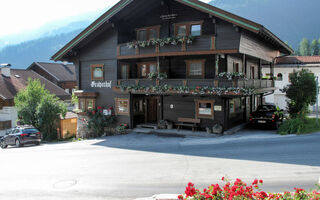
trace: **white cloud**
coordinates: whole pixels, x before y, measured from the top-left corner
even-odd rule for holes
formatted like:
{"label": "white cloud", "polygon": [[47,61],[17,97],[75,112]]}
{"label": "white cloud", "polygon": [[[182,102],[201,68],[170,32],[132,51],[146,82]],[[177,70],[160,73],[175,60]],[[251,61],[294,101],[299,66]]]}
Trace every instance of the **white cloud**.
{"label": "white cloud", "polygon": [[[0,7],[1,8],[0,15],[0,37],[7,36],[13,34],[23,34],[23,32],[28,31],[34,30],[48,23],[53,21],[66,19],[75,16],[85,13],[96,11],[100,11],[100,10],[111,6],[118,2],[118,0],[92,0],[88,1],[78,0],[57,0],[53,1],[45,0],[0,0]],[[210,0],[202,0],[205,2],[210,2]]]}

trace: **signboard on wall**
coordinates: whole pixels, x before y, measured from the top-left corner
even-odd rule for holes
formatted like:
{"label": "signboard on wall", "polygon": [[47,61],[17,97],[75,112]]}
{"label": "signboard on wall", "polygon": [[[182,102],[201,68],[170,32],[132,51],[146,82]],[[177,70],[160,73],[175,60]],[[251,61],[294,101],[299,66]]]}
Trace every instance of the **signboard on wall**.
{"label": "signboard on wall", "polygon": [[217,105],[215,106],[214,107],[214,111],[222,111],[222,106]]}
{"label": "signboard on wall", "polygon": [[112,81],[108,81],[102,82],[92,81],[91,83],[91,87],[94,88],[112,88]]}
{"label": "signboard on wall", "polygon": [[112,110],[110,109],[104,109],[103,111],[103,115],[107,116],[111,116],[112,114]]}

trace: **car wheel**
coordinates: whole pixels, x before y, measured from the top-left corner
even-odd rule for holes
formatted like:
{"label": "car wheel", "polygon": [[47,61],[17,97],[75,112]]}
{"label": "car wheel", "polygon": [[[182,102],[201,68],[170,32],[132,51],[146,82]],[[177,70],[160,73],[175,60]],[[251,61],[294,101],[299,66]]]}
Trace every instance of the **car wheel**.
{"label": "car wheel", "polygon": [[2,149],[8,148],[7,147],[7,146],[4,141],[3,142],[2,140],[0,145]]}
{"label": "car wheel", "polygon": [[21,147],[21,143],[20,143],[19,139],[16,139],[15,141],[15,145],[17,148]]}
{"label": "car wheel", "polygon": [[36,142],[35,145],[39,146],[40,144],[40,142]]}

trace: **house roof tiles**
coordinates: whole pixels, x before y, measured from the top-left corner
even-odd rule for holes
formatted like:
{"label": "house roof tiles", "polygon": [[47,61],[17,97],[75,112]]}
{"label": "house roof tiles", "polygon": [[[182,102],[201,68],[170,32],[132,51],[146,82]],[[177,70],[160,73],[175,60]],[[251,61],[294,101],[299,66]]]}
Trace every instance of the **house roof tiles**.
{"label": "house roof tiles", "polygon": [[320,56],[288,56],[284,57],[280,57],[276,59],[276,63],[277,65],[286,64],[314,64],[319,63],[320,65]]}
{"label": "house roof tiles", "polygon": [[32,69],[32,67],[36,65],[48,73],[60,82],[71,81],[76,81],[75,65],[71,64],[55,63],[37,62],[33,62],[28,69]]}
{"label": "house roof tiles", "polygon": [[10,77],[6,77],[2,74],[0,69],[0,97],[6,100],[14,99],[14,96],[21,90],[25,88],[26,88],[28,78],[36,79],[40,80],[41,83],[45,85],[45,89],[46,89],[51,93],[55,94],[58,97],[63,100],[70,99],[70,95],[61,88],[56,85],[38,74],[31,70],[27,70],[11,69],[11,75]]}

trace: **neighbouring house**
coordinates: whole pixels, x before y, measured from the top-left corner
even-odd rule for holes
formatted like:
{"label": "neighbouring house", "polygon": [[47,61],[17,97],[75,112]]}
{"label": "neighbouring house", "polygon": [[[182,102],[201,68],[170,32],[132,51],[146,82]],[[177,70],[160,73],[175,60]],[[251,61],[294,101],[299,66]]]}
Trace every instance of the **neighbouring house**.
{"label": "neighbouring house", "polygon": [[14,98],[16,94],[27,86],[27,82],[28,78],[37,79],[43,84],[44,84],[46,89],[50,92],[54,94],[62,100],[70,100],[71,96],[67,92],[50,81],[31,70],[10,69],[10,67],[2,67],[0,70],[0,135],[4,134],[5,130],[10,128],[16,126],[16,122],[18,118],[16,109],[14,106]]}
{"label": "neighbouring house", "polygon": [[[298,71],[302,69],[307,69],[311,71],[315,76],[320,77],[320,56],[287,56],[283,57],[280,57],[276,59],[274,70],[275,87],[277,88],[274,93],[265,97],[265,101],[269,103],[274,103],[282,109],[286,109],[287,105],[287,99],[285,95],[281,90],[282,89],[289,84],[290,84],[290,80],[289,76],[294,70]],[[265,77],[271,77],[271,75],[267,68],[263,68],[262,72]],[[316,111],[316,106],[314,105],[309,107],[311,111]]]}
{"label": "neighbouring house", "polygon": [[[262,66],[267,66],[272,74],[275,57],[292,54],[293,50],[270,31],[261,25],[207,4],[196,0],[121,0],[60,50],[51,58],[55,61],[67,61],[75,64],[78,84],[80,90],[77,94],[79,98],[79,107],[84,111],[96,108],[98,106],[114,106],[119,123],[128,123],[132,129],[139,125],[157,124],[162,120],[167,120],[177,124],[192,122],[197,123],[201,130],[219,124],[226,130],[238,125],[247,121],[250,114],[262,101],[264,95],[272,92],[276,89],[273,80],[262,80]],[[247,78],[241,76],[242,72]]]}
{"label": "neighbouring house", "polygon": [[38,62],[34,62],[26,69],[28,70],[32,70],[49,80],[60,87],[64,89],[67,93],[72,94],[72,93],[75,89],[77,85],[75,69],[75,67],[73,64],[61,63],[56,63]]}

